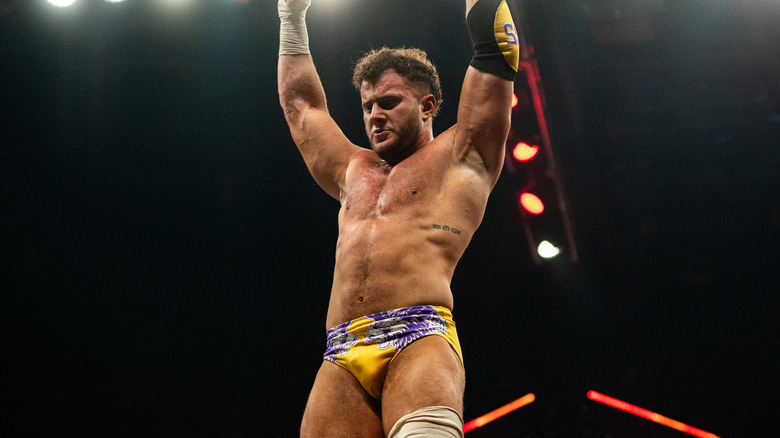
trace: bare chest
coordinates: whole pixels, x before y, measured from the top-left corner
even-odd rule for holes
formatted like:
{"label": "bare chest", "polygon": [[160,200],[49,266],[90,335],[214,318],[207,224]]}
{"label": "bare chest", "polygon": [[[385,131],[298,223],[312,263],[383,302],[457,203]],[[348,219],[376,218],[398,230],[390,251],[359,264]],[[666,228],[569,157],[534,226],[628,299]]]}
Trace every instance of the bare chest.
{"label": "bare chest", "polygon": [[444,183],[443,172],[426,169],[421,166],[404,166],[400,165],[392,168],[382,165],[373,165],[369,164],[356,169],[347,181],[346,191],[347,195],[342,205],[342,211],[344,219],[350,220],[363,220],[384,217],[393,213],[413,212],[430,206],[438,196]]}

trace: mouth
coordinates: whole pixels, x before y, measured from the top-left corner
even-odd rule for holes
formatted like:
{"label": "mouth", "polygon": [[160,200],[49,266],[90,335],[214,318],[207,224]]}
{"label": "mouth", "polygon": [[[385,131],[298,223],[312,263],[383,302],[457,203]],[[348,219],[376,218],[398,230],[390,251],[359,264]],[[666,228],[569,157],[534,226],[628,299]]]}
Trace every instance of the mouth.
{"label": "mouth", "polygon": [[387,139],[390,135],[391,131],[384,129],[378,129],[373,132],[373,138],[375,142],[381,142]]}

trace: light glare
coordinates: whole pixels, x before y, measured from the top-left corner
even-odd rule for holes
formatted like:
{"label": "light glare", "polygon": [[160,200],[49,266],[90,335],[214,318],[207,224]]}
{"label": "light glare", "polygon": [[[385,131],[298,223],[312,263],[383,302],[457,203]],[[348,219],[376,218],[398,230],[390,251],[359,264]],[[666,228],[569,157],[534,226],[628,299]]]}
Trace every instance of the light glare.
{"label": "light glare", "polygon": [[536,145],[530,145],[525,142],[518,142],[513,150],[513,157],[517,160],[523,162],[533,159],[537,154],[540,148]]}
{"label": "light glare", "polygon": [[48,0],[50,4],[51,4],[58,7],[65,7],[70,6],[75,3],[75,0]]}
{"label": "light glare", "polygon": [[587,393],[587,397],[592,400],[623,411],[652,421],[680,431],[700,438],[720,438],[711,433],[689,426],[685,424],[660,415],[656,413],[591,390]]}
{"label": "light glare", "polygon": [[464,433],[482,426],[513,411],[533,402],[535,399],[534,393],[530,393],[512,402],[489,413],[468,422],[464,425],[463,430]]}
{"label": "light glare", "polygon": [[539,245],[537,250],[540,257],[547,259],[553,258],[560,254],[560,249],[556,247],[546,240],[543,240]]}
{"label": "light glare", "polygon": [[544,204],[539,197],[533,194],[528,192],[523,192],[520,197],[520,204],[527,212],[531,214],[538,215],[544,212]]}

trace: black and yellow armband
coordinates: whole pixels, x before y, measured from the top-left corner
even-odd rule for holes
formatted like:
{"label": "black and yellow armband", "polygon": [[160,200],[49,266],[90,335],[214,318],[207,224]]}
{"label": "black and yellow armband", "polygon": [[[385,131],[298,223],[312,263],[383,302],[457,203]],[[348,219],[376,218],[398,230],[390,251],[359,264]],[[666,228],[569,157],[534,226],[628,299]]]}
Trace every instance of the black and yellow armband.
{"label": "black and yellow armband", "polygon": [[498,76],[511,81],[513,81],[518,69],[520,53],[517,32],[508,6],[505,0],[479,0],[471,9],[466,19],[474,49],[474,55],[470,64],[478,70]]}

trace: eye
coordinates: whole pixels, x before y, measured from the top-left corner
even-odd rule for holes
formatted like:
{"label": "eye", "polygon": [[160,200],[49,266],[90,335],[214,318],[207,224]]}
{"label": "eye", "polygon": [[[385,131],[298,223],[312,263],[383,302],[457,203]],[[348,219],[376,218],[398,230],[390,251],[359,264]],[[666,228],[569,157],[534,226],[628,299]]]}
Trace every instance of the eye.
{"label": "eye", "polygon": [[399,104],[400,102],[400,98],[396,97],[387,97],[389,98],[380,99],[378,102],[379,106],[383,109],[388,110],[393,108]]}

